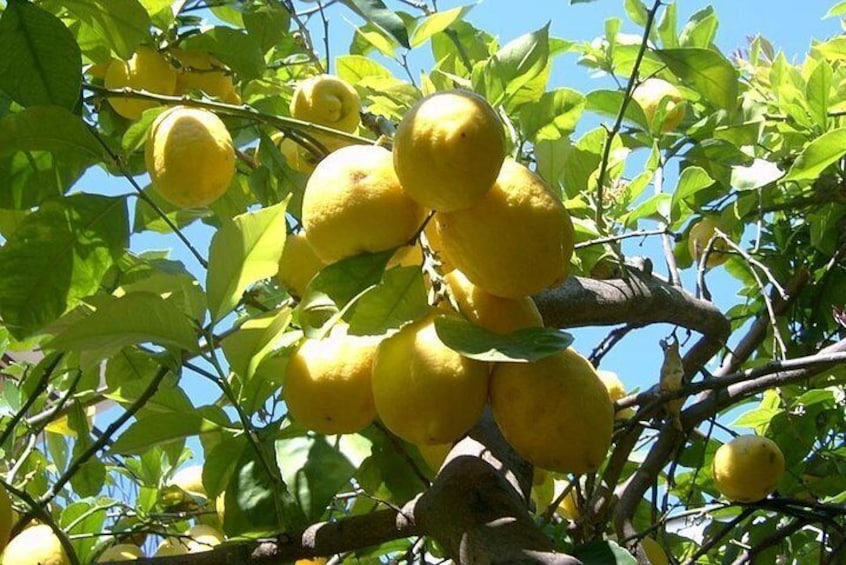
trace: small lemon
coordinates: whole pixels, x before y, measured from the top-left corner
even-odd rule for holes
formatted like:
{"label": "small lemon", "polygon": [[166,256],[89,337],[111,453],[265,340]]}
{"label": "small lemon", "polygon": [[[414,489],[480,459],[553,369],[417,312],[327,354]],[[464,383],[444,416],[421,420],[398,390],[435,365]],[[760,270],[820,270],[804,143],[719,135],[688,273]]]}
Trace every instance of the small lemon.
{"label": "small lemon", "polygon": [[223,533],[215,527],[203,524],[197,524],[184,533],[191,538],[187,543],[188,553],[198,553],[211,550],[215,546],[223,542],[225,537]]}
{"label": "small lemon", "polygon": [[[137,90],[142,90],[158,94],[173,95],[176,87],[177,72],[162,55],[152,48],[147,46],[141,46],[128,61],[114,60],[110,63],[105,73],[104,84],[107,89],[119,89],[127,87]],[[137,120],[145,110],[159,105],[156,101],[121,97],[109,97],[108,101],[115,111],[122,116],[131,120]]]}
{"label": "small lemon", "polygon": [[171,479],[170,484],[177,486],[191,495],[200,497],[207,498],[207,493],[202,481],[203,465],[192,465],[179,470]]}
{"label": "small lemon", "polygon": [[240,104],[241,100],[234,88],[231,75],[226,66],[208,53],[199,51],[192,51],[181,49],[173,49],[172,54],[180,65],[176,82],[175,93],[179,95],[187,94],[194,90],[199,90],[210,96],[230,104]]}
{"label": "small lemon", "polygon": [[[617,374],[611,371],[600,370],[596,372],[605,386],[612,402],[615,402],[626,396],[626,390],[624,385]],[[634,409],[630,407],[616,412],[615,419],[620,420],[627,419],[634,415]]]}
{"label": "small lemon", "polygon": [[535,327],[543,327],[543,320],[533,300],[529,297],[511,298],[504,298],[493,295],[470,282],[460,270],[456,269],[448,273],[444,278],[452,295],[455,299],[460,310],[468,320],[477,325],[490,331],[501,334],[507,334],[520,329]]}
{"label": "small lemon", "polygon": [[400,186],[393,168],[390,152],[382,147],[357,145],[343,148],[332,153],[318,164],[307,183],[302,204],[302,219],[308,240],[317,255],[328,264],[347,257],[363,253],[384,251],[408,243],[419,228],[425,216],[424,210],[406,195]]}
{"label": "small lemon", "polygon": [[279,263],[277,278],[281,286],[285,288],[292,296],[302,297],[311,279],[326,265],[316,254],[304,233],[300,233],[287,235]]}
{"label": "small lemon", "polygon": [[348,133],[355,131],[360,122],[361,99],[355,89],[347,82],[337,77],[323,74],[308,78],[299,83],[295,89],[290,105],[290,115],[297,119],[337,129]]}
{"label": "small lemon", "polygon": [[222,196],[228,188],[235,174],[235,153],[231,137],[225,125],[214,113],[200,109],[177,106],[159,115],[148,132],[145,149],[145,160],[153,185],[166,200],[180,208],[194,208],[207,206]]}
{"label": "small lemon", "polygon": [[417,445],[443,444],[453,442],[465,434],[481,416],[487,399],[488,383],[488,364],[463,357],[442,343],[435,330],[434,317],[430,316],[404,327],[392,336],[382,341],[377,349],[373,364],[373,391],[377,414],[387,428],[402,439]]}
{"label": "small lemon", "polygon": [[186,555],[189,553],[188,540],[183,540],[179,538],[167,538],[161,542],[154,553],[153,557],[160,557]]}
{"label": "small lemon", "polygon": [[494,417],[505,438],[518,453],[535,466],[554,471],[579,474],[596,471],[604,459],[610,445],[613,426],[613,406],[606,390],[593,367],[587,360],[572,349],[568,349],[531,363],[495,363],[492,371],[491,390],[491,404]]}
{"label": "small lemon", "polygon": [[648,560],[650,565],[669,565],[669,561],[666,553],[661,545],[654,539],[648,536],[644,537],[640,542]]}
{"label": "small lemon", "polygon": [[[714,235],[716,229],[720,227],[718,219],[715,215],[705,216],[700,220],[692,225],[688,234],[688,248],[691,256],[694,260],[697,268],[707,248],[709,242]],[[708,269],[721,265],[731,256],[726,252],[728,248],[728,244],[721,238],[716,238],[706,264]]]}
{"label": "small lemon", "polygon": [[292,418],[309,429],[325,434],[356,433],[372,423],[376,415],[371,384],[372,363],[379,339],[369,336],[354,336],[348,334],[345,326],[339,324],[323,339],[306,339],[288,362],[284,392],[285,401]]}
{"label": "small lemon", "polygon": [[108,548],[98,557],[97,562],[100,563],[112,561],[120,562],[121,561],[130,561],[146,557],[138,545],[130,544],[118,544]]}
{"label": "small lemon", "polygon": [[54,533],[50,526],[41,524],[25,529],[11,540],[0,557],[0,565],[68,565],[70,561],[59,539]]}
{"label": "small lemon", "polygon": [[318,161],[310,152],[291,138],[286,136],[280,132],[271,136],[271,138],[277,146],[280,152],[284,155],[289,166],[296,171],[303,173],[310,174],[314,169]]}
{"label": "small lemon", "polygon": [[507,158],[495,184],[481,200],[470,208],[450,213],[437,212],[434,217],[442,247],[451,263],[463,272],[470,281],[494,295],[509,298],[516,298],[537,293],[565,279],[569,272],[569,263],[574,243],[574,231],[568,212],[539,177],[523,165]]}
{"label": "small lemon", "polygon": [[406,113],[396,131],[393,150],[395,167],[402,186],[421,205],[439,211],[456,211],[471,206],[487,193],[494,184],[505,157],[505,139],[502,124],[496,112],[485,99],[469,91],[456,90],[434,94],[421,100]]}
{"label": "small lemon", "polygon": [[17,520],[16,512],[14,510],[8,493],[5,488],[0,487],[0,552],[8,544],[12,527]]}
{"label": "small lemon", "polygon": [[[637,86],[632,95],[633,100],[637,102],[643,110],[649,124],[654,128],[663,133],[671,131],[678,127],[684,118],[686,107],[682,94],[675,86],[665,80],[653,77],[644,81]],[[664,118],[662,124],[654,124],[656,113],[666,98],[666,104]]]}
{"label": "small lemon", "polygon": [[775,491],[785,471],[785,461],[782,451],[776,443],[766,437],[753,435],[746,435],[737,437],[719,447],[714,456],[712,464],[712,471],[715,483],[719,491],[729,500],[749,503],[759,501]]}
{"label": "small lemon", "polygon": [[[571,521],[577,521],[581,516],[581,511],[579,507],[577,494],[575,485],[561,500],[557,509],[561,515]],[[569,481],[559,480],[555,480],[555,494],[556,498],[570,486]]]}

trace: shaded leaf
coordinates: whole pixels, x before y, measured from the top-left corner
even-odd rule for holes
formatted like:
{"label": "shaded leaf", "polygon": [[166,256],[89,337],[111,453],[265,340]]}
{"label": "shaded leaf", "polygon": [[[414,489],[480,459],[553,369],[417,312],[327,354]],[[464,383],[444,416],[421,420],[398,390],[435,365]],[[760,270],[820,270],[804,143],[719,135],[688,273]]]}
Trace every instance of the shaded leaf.
{"label": "shaded leaf", "polygon": [[637,560],[630,553],[615,542],[611,541],[595,541],[575,548],[571,553],[572,556],[578,559],[585,565],[637,565]]}
{"label": "shaded leaf", "polygon": [[291,320],[291,311],[288,307],[283,309],[262,314],[247,320],[232,334],[222,341],[222,348],[232,371],[244,381],[250,380],[261,362],[272,350],[280,336],[286,331]]}
{"label": "shaded leaf", "polygon": [[371,335],[382,334],[391,329],[395,329],[407,322],[417,320],[423,317],[429,309],[422,272],[418,266],[392,268],[385,273],[381,283],[363,295],[356,305],[350,322],[349,333],[359,335]]}
{"label": "shaded leaf", "polygon": [[436,332],[443,343],[455,351],[466,357],[482,361],[505,362],[530,362],[542,359],[569,347],[573,341],[573,337],[569,333],[553,328],[526,328],[504,335],[492,332],[455,316],[438,316],[435,321]]}
{"label": "shaded leaf", "polygon": [[118,57],[124,60],[128,60],[142,41],[148,38],[149,30],[151,23],[147,10],[136,0],[62,0],[61,4],[79,20],[91,28]]}
{"label": "shaded leaf", "polygon": [[196,412],[176,413],[162,414],[137,420],[124,432],[117,439],[112,445],[111,449],[113,452],[127,455],[132,454],[139,454],[154,446],[176,440],[211,432],[219,432],[223,430],[222,426],[218,423],[203,417]]}
{"label": "shaded leaf", "polygon": [[342,3],[374,25],[387,33],[391,36],[401,45],[406,48],[410,48],[408,35],[405,24],[399,16],[388,8],[381,0],[342,0]]}
{"label": "shaded leaf", "polygon": [[96,138],[80,118],[67,110],[56,106],[35,106],[16,113],[10,114],[0,119],[0,157],[19,151],[43,150],[59,153],[72,151],[89,158],[92,162],[104,159],[104,151]]}

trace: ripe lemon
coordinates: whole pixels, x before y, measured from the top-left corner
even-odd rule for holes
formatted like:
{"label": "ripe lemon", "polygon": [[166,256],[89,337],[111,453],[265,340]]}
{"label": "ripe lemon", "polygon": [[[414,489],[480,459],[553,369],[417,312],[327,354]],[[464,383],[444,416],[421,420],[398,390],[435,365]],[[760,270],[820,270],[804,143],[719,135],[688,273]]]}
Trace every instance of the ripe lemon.
{"label": "ripe lemon", "polygon": [[131,544],[118,544],[108,548],[98,557],[97,562],[99,563],[113,561],[119,562],[122,561],[130,561],[145,557],[144,553],[142,551],[137,545]]}
{"label": "ripe lemon", "polygon": [[394,165],[403,188],[421,205],[439,211],[456,211],[471,206],[487,193],[496,179],[505,157],[505,139],[502,124],[496,112],[485,99],[469,91],[456,90],[434,94],[421,100],[410,109],[400,122],[394,138]]}
{"label": "ripe lemon", "polygon": [[337,77],[323,74],[306,79],[299,83],[295,89],[290,105],[290,113],[293,118],[337,129],[348,133],[355,131],[360,122],[361,99],[355,89],[347,82]]}
{"label": "ripe lemon", "polygon": [[224,541],[224,534],[212,526],[201,524],[197,524],[184,533],[191,538],[187,543],[188,553],[198,553],[210,550]]}
{"label": "ripe lemon", "polygon": [[379,339],[369,336],[358,336],[348,335],[345,326],[339,325],[324,339],[306,339],[288,362],[284,392],[285,401],[292,418],[309,429],[325,434],[356,433],[372,423],[376,415],[371,384],[372,363]]}
{"label": "ripe lemon", "polygon": [[714,456],[712,470],[715,483],[719,491],[728,499],[739,502],[755,502],[765,498],[777,488],[785,469],[785,460],[782,452],[777,444],[766,437],[751,435],[737,437],[719,447]]}
{"label": "ripe lemon", "polygon": [[444,278],[452,295],[455,299],[461,311],[468,320],[481,327],[500,334],[507,334],[520,329],[543,326],[543,320],[533,300],[529,297],[511,298],[502,298],[493,295],[473,284],[461,271],[456,269],[448,273]]}
{"label": "ripe lemon", "polygon": [[190,51],[182,49],[176,49],[171,52],[180,65],[176,80],[175,93],[179,95],[187,94],[194,90],[202,91],[209,96],[213,97],[230,104],[240,104],[241,100],[234,88],[232,79],[225,65],[209,54],[201,51]]}
{"label": "ripe lemon", "polygon": [[[656,130],[663,133],[671,131],[678,127],[684,118],[686,107],[682,94],[675,86],[664,80],[652,77],[646,80],[637,86],[632,95],[633,100],[637,102],[643,110],[649,124]],[[661,124],[654,124],[656,113],[666,98],[666,104],[664,118]]]}
{"label": "ripe lemon", "polygon": [[207,493],[202,481],[203,465],[192,465],[179,470],[171,479],[170,484],[177,486],[186,492],[192,495],[207,498]]}
{"label": "ripe lemon", "polygon": [[479,202],[470,208],[450,213],[437,212],[434,217],[441,244],[449,260],[475,284],[494,295],[509,298],[516,298],[536,293],[564,280],[569,273],[569,261],[573,251],[574,233],[569,214],[540,178],[523,165],[507,158],[493,187]]}
{"label": "ripe lemon", "polygon": [[[605,386],[612,402],[615,402],[626,396],[626,390],[624,385],[617,374],[611,371],[600,370],[596,372]],[[632,407],[615,412],[615,419],[620,420],[627,419],[633,416],[635,412]]]}
{"label": "ripe lemon", "polygon": [[443,444],[453,442],[465,434],[481,416],[486,402],[488,389],[488,364],[463,357],[442,343],[435,330],[434,318],[430,316],[403,328],[392,336],[382,341],[377,349],[373,364],[373,392],[377,414],[389,430],[406,441],[419,445]]}
{"label": "ripe lemon", "polygon": [[153,185],[166,200],[180,208],[195,208],[209,205],[225,193],[235,174],[235,154],[231,137],[225,125],[214,113],[200,109],[177,106],[161,114],[149,129],[145,149],[145,160]]}
{"label": "ripe lemon", "polygon": [[437,473],[440,469],[453,446],[450,442],[444,444],[422,445],[416,446],[424,460],[433,472]]}
{"label": "ripe lemon", "polygon": [[286,238],[279,264],[277,278],[281,286],[285,288],[292,296],[302,297],[311,279],[326,265],[316,254],[304,233],[289,234]]}
{"label": "ripe lemon", "polygon": [[285,157],[289,166],[296,171],[303,173],[310,174],[314,169],[318,161],[310,152],[292,139],[279,132],[271,136],[271,138]]}
{"label": "ripe lemon", "polygon": [[309,559],[300,559],[296,561],[294,565],[325,565],[328,559],[320,557]]}
{"label": "ripe lemon", "polygon": [[8,544],[12,527],[17,519],[16,514],[12,506],[10,498],[5,488],[0,487],[0,552]]}
{"label": "ripe lemon", "polygon": [[25,529],[12,539],[6,547],[0,558],[0,565],[68,565],[70,561],[59,539],[54,533],[50,526],[41,524]]}
{"label": "ripe lemon", "polygon": [[[702,219],[692,225],[688,234],[688,248],[691,256],[694,260],[697,267],[707,248],[709,242],[714,235],[716,229],[720,227],[717,217],[713,216],[704,216]],[[724,263],[731,256],[727,252],[728,246],[724,239],[720,238],[715,240],[705,266],[709,269],[718,266]]]}
{"label": "ripe lemon", "polygon": [[167,538],[161,542],[154,553],[153,557],[161,557],[185,555],[189,553],[188,542],[187,540],[183,540],[179,538]]}
{"label": "ripe lemon", "polygon": [[393,168],[390,152],[382,147],[355,145],[337,150],[320,162],[308,180],[302,202],[302,219],[308,240],[317,255],[328,264],[347,257],[363,253],[384,251],[407,243],[416,233],[424,218],[424,210],[405,194],[400,186]]}
{"label": "ripe lemon", "polygon": [[[142,90],[158,94],[173,95],[175,91],[177,78],[177,72],[164,57],[151,47],[141,46],[128,61],[114,60],[110,63],[106,71],[104,82],[105,87],[109,89],[119,89],[127,87],[137,90]],[[131,120],[137,120],[145,110],[159,105],[156,101],[118,97],[109,97],[108,101],[115,111],[122,116]]]}
{"label": "ripe lemon", "polygon": [[587,360],[572,349],[568,349],[532,363],[496,363],[492,371],[491,390],[491,404],[494,417],[505,438],[519,454],[535,466],[554,471],[579,474],[596,471],[604,459],[610,444],[613,426],[613,407],[606,390],[593,367]]}
{"label": "ripe lemon", "polygon": [[[577,521],[581,516],[581,511],[579,507],[576,489],[574,486],[561,501],[558,506],[558,510],[561,515],[571,521]],[[561,480],[555,480],[555,493],[556,499],[571,484],[567,481]]]}
{"label": "ripe lemon", "polygon": [[641,539],[641,544],[648,560],[650,565],[669,565],[669,561],[666,553],[661,545],[651,537],[647,536]]}

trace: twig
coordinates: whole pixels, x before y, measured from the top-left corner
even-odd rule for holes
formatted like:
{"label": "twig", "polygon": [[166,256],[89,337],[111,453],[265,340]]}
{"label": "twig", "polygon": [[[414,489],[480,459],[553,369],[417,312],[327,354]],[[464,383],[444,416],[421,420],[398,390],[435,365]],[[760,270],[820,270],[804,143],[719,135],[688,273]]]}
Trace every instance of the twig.
{"label": "twig", "polygon": [[661,229],[649,230],[641,230],[628,232],[618,235],[601,237],[578,243],[574,245],[574,249],[579,249],[586,248],[591,246],[614,242],[630,238],[651,236],[656,235],[663,235],[672,234],[665,228]]}
{"label": "twig", "polygon": [[615,329],[609,332],[607,336],[593,349],[588,358],[592,365],[598,366],[606,354],[630,332],[643,327],[643,324],[629,324]]}
{"label": "twig", "polygon": [[[667,265],[670,280],[673,286],[680,287],[682,286],[680,274],[676,263],[671,236],[667,233],[668,223],[662,219],[658,223],[664,232],[661,236],[664,254]],[[663,165],[659,165],[654,172],[653,179],[654,191],[657,196],[663,192]]]}
{"label": "twig", "polygon": [[698,549],[685,563],[685,565],[694,565],[700,557],[704,556],[712,549],[718,545],[720,541],[744,520],[753,513],[754,508],[747,507],[743,509],[739,515],[726,524],[726,526],[718,532]]}
{"label": "twig", "polygon": [[53,358],[44,369],[40,379],[22,407],[14,414],[0,436],[0,445],[4,445],[14,431],[17,425],[37,400],[40,395],[46,390],[49,385],[53,372],[64,357],[64,353],[52,353]]}

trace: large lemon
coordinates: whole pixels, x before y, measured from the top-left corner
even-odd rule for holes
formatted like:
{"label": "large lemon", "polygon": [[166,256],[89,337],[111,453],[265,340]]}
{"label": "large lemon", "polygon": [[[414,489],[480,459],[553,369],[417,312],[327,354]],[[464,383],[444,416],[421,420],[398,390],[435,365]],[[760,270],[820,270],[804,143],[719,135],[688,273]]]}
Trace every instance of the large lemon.
{"label": "large lemon", "polygon": [[480,199],[493,185],[505,157],[505,141],[502,123],[494,110],[485,99],[469,91],[456,90],[434,94],[419,101],[404,116],[395,134],[393,151],[395,168],[403,188],[423,206],[440,211],[453,211],[469,207]]}
{"label": "large lemon", "polygon": [[373,365],[373,391],[377,414],[384,424],[395,434],[406,441],[419,445],[443,444],[453,442],[465,434],[481,416],[486,402],[488,389],[488,364],[463,357],[442,343],[436,332],[433,317],[429,317],[406,326],[378,346]]}
{"label": "large lemon", "polygon": [[[651,127],[660,132],[666,133],[677,128],[684,118],[686,108],[683,96],[675,86],[665,80],[652,77],[639,84],[633,92],[632,97],[641,107]],[[663,120],[660,124],[655,124],[654,120],[659,109],[666,99],[665,113]]]}
{"label": "large lemon", "polygon": [[309,429],[325,434],[356,433],[372,423],[376,415],[371,384],[372,363],[379,339],[369,336],[348,336],[345,325],[338,325],[323,339],[306,339],[288,362],[284,392],[285,401],[292,418]]}
{"label": "large lemon", "polygon": [[208,206],[225,193],[235,173],[235,154],[231,137],[225,125],[214,113],[200,109],[177,106],[161,114],[149,129],[145,149],[145,160],[153,185],[166,200],[180,208],[195,208]]}
{"label": "large lemon", "polygon": [[146,557],[138,545],[130,544],[118,544],[108,548],[98,557],[97,562],[99,563],[115,561],[113,562],[130,561]]}
{"label": "large lemon", "polygon": [[491,390],[491,404],[495,419],[506,439],[516,451],[533,465],[553,471],[579,474],[596,471],[604,459],[610,444],[613,426],[613,406],[605,388],[592,365],[572,348],[537,361],[529,363],[495,363],[492,371]]}
{"label": "large lemon", "polygon": [[200,497],[207,498],[207,494],[202,479],[203,465],[192,465],[179,470],[171,479],[170,484],[177,486],[191,495]]}
{"label": "large lemon", "polygon": [[59,539],[54,533],[50,526],[41,524],[25,529],[12,539],[6,547],[0,558],[0,565],[68,565],[70,561]]}
{"label": "large lemon", "polygon": [[[173,95],[175,91],[177,78],[177,72],[164,57],[151,47],[141,46],[128,61],[114,60],[110,63],[106,71],[104,82],[105,87],[109,89],[121,89],[127,87],[136,90],[143,90],[152,93],[167,95]],[[131,120],[137,120],[142,115],[143,111],[158,105],[157,101],[120,97],[109,97],[108,101],[115,111],[122,116]]]}
{"label": "large lemon", "polygon": [[277,278],[280,284],[293,296],[302,297],[311,279],[326,265],[316,254],[304,233],[287,235],[279,263]]}
{"label": "large lemon", "polygon": [[728,499],[739,502],[755,502],[765,498],[777,488],[785,469],[785,461],[782,451],[776,443],[765,437],[753,435],[746,435],[737,437],[719,447],[714,456],[712,467],[713,478],[719,491]]}
{"label": "large lemon", "polygon": [[[720,227],[717,216],[705,216],[700,220],[692,225],[688,234],[688,248],[691,256],[694,260],[697,267],[707,248],[709,242],[714,235],[716,229]],[[728,248],[728,244],[721,238],[716,238],[706,263],[708,269],[721,265],[731,256],[726,252]]]}
{"label": "large lemon", "polygon": [[228,104],[240,104],[241,100],[234,88],[231,76],[225,66],[211,55],[205,52],[176,49],[171,53],[181,66],[178,72],[175,90],[176,94],[187,94],[194,90],[199,90]]}
{"label": "large lemon", "polygon": [[11,500],[5,488],[0,487],[0,552],[6,546],[9,540],[11,530],[13,525],[16,520],[14,511],[11,502]]}
{"label": "large lemon", "polygon": [[442,247],[450,261],[475,284],[497,296],[513,298],[534,294],[564,280],[569,273],[569,261],[573,251],[574,233],[569,214],[540,178],[523,165],[507,158],[493,187],[478,203],[468,209],[447,213],[439,212],[434,216]]}
{"label": "large lemon", "polygon": [[460,310],[468,320],[481,327],[496,333],[505,334],[513,332],[520,329],[543,326],[543,320],[533,300],[529,297],[511,298],[504,298],[495,296],[475,285],[460,271],[456,269],[448,273],[444,278],[452,295],[455,299]]}
{"label": "large lemon", "polygon": [[302,219],[308,240],[319,257],[328,264],[347,257],[363,253],[384,251],[405,244],[415,235],[424,218],[424,210],[404,193],[400,186],[393,168],[390,152],[382,147],[357,145],[343,148],[332,153],[318,164],[307,183],[302,204]]}
{"label": "large lemon", "polygon": [[299,83],[295,89],[290,105],[291,116],[297,119],[333,128],[346,132],[354,132],[360,123],[360,116],[361,100],[355,89],[347,82],[337,77],[323,74],[308,78]]}

